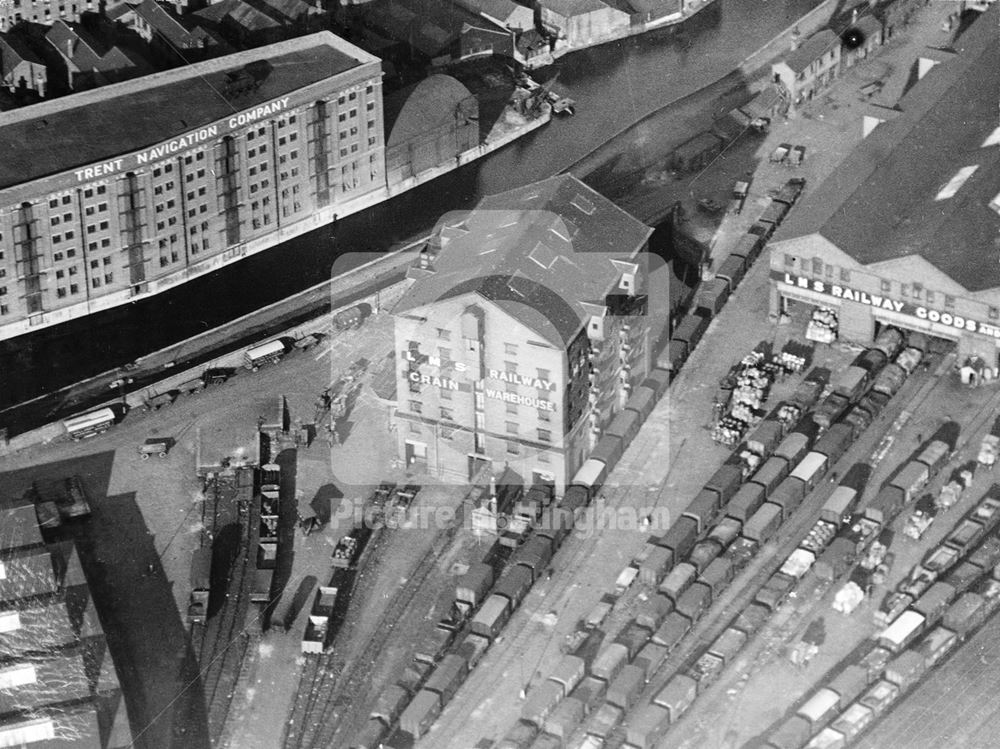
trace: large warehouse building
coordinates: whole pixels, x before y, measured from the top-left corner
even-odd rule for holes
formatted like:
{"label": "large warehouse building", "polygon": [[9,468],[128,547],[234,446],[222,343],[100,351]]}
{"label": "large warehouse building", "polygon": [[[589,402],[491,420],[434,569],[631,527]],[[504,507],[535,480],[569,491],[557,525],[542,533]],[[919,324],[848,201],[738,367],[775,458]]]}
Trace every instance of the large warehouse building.
{"label": "large warehouse building", "polygon": [[0,129],[5,154],[0,162],[0,338],[8,338],[159,292],[386,198],[380,60],[326,31],[7,112]]}
{"label": "large warehouse building", "polygon": [[397,407],[394,420],[400,457],[407,465],[442,478],[465,482],[485,468],[498,473],[508,466],[530,482],[553,482],[560,493],[593,448],[601,432],[624,405],[630,390],[645,378],[648,367],[645,248],[652,231],[571,176],[560,176],[482,200],[469,215],[445,220],[439,232],[442,248],[410,272],[415,281],[394,309],[397,368]]}
{"label": "large warehouse building", "polygon": [[997,368],[1000,342],[1000,132],[997,103],[1000,86],[1000,46],[997,42],[998,9],[994,6],[957,39],[948,60],[938,51],[915,66],[920,77],[893,110],[869,113],[865,127],[870,133],[831,176],[805,196],[770,243],[771,309],[776,316],[795,302],[835,310],[841,338],[868,343],[882,325],[893,325],[956,341],[960,359],[979,355],[989,368]]}

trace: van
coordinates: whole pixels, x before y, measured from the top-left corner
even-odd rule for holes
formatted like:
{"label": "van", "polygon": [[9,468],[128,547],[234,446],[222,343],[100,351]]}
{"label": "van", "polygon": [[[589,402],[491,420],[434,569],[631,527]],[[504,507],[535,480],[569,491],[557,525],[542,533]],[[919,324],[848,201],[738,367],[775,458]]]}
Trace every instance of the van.
{"label": "van", "polygon": [[244,365],[246,369],[256,372],[262,365],[279,362],[286,352],[285,344],[280,340],[273,340],[266,343],[247,349],[244,354]]}

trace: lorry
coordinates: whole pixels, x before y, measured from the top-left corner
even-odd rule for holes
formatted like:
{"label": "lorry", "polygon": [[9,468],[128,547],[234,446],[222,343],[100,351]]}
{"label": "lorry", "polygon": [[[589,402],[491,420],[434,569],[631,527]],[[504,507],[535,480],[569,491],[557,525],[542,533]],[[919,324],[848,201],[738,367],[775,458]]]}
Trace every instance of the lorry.
{"label": "lorry", "polygon": [[263,365],[277,363],[286,354],[286,348],[285,344],[282,340],[276,339],[247,349],[244,353],[244,367],[249,370],[255,372]]}
{"label": "lorry", "polygon": [[171,445],[169,438],[149,438],[137,449],[142,460],[148,460],[151,456],[155,455],[162,459],[166,457]]}

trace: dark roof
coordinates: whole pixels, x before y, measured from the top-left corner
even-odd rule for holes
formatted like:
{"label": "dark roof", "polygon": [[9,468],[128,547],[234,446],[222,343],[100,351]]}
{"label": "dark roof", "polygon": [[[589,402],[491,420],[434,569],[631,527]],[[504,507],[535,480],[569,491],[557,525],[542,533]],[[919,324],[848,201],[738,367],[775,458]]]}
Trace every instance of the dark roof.
{"label": "dark roof", "polygon": [[[1000,287],[1000,264],[996,255],[1000,215],[989,207],[1000,191],[1000,145],[982,146],[998,126],[996,96],[1000,86],[1000,46],[995,43],[998,8],[993,7],[958,40],[956,57],[933,68],[899,101],[900,115],[878,126],[820,186],[806,195],[773,240],[777,242],[815,234],[823,236],[863,265],[918,255],[971,292]],[[952,197],[936,201],[937,194],[964,167],[979,167]]]}
{"label": "dark roof", "polygon": [[398,144],[408,142],[444,124],[454,126],[456,109],[462,102],[472,97],[471,91],[456,79],[446,74],[435,74],[416,84],[394,92],[385,98],[383,108],[386,137],[386,147],[391,148]]}
{"label": "dark roof", "polygon": [[34,680],[9,689],[0,689],[0,713],[7,713],[42,707],[68,701],[90,697],[90,686],[84,664],[82,655],[71,651],[67,654],[57,654],[47,657],[0,664],[0,683],[9,675],[29,666],[34,669]]}
{"label": "dark roof", "polygon": [[359,11],[364,19],[373,25],[382,33],[392,38],[405,42],[426,56],[434,57],[439,55],[470,28],[479,29],[509,36],[510,31],[503,26],[476,12],[465,7],[436,0],[375,0],[360,6]]}
{"label": "dark roof", "polygon": [[[43,65],[43,61],[37,53],[31,48],[27,42],[16,34],[0,34],[0,56],[4,68],[1,72],[6,72],[8,66],[12,67],[20,61]],[[17,59],[8,59],[9,54]]]}
{"label": "dark roof", "polygon": [[5,631],[0,631],[0,659],[12,658],[28,652],[44,652],[76,642],[78,638],[70,619],[65,602],[57,600],[46,602],[34,602],[0,612],[0,619],[12,620],[15,616],[18,626]]}
{"label": "dark roof", "polygon": [[608,6],[600,0],[541,0],[542,7],[550,10],[560,16],[567,18],[573,17],[596,11],[606,10]]}
{"label": "dark roof", "polygon": [[783,58],[783,62],[796,73],[802,72],[813,62],[831,49],[838,48],[840,44],[839,39],[835,33],[829,29],[824,29],[810,37],[795,50],[791,51]]}
{"label": "dark roof", "polygon": [[190,46],[195,43],[193,36],[181,23],[179,18],[175,16],[154,0],[142,0],[144,1],[134,8],[134,12],[145,20],[161,36],[175,46],[182,48]]}
{"label": "dark roof", "polygon": [[882,29],[882,24],[874,15],[865,15],[859,19],[855,26],[860,31],[861,31],[867,39],[880,33]]}
{"label": "dark roof", "polygon": [[[237,110],[247,109],[378,59],[325,31],[312,35],[227,56],[49,101],[4,114],[5,124],[0,125],[0,146],[5,154],[0,163],[0,189],[100,161],[157,144],[223,118]],[[271,72],[256,90],[243,93],[233,102],[221,93],[227,73],[241,70],[246,64],[262,60],[270,62]],[[106,137],[109,131],[115,133],[114,139]]]}
{"label": "dark roof", "polygon": [[434,261],[435,272],[419,278],[396,305],[396,314],[471,293],[493,303],[553,345],[563,348],[571,342],[590,316],[583,303],[604,305],[606,297],[614,288],[622,272],[612,261],[643,262],[637,255],[653,231],[572,176],[563,175],[482,199],[475,209],[441,231],[450,237]]}
{"label": "dark roof", "polygon": [[459,5],[475,12],[484,14],[503,23],[523,6],[511,0],[455,0]]}

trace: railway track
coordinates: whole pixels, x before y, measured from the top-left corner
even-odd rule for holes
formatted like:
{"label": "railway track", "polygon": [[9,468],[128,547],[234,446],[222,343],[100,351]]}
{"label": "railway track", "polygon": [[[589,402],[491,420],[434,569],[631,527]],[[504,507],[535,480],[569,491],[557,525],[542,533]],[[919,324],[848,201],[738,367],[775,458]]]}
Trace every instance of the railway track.
{"label": "railway track", "polygon": [[[243,630],[249,608],[250,589],[253,583],[253,571],[249,551],[249,541],[255,516],[253,503],[239,501],[247,492],[239,487],[214,484],[209,487],[203,512],[203,521],[211,519],[211,539],[217,539],[219,530],[233,523],[238,527],[235,550],[230,561],[230,573],[226,585],[226,597],[218,611],[201,626],[193,628],[199,630],[202,687],[208,716],[209,737],[213,745],[217,745],[223,734],[235,686],[246,653],[247,639]],[[249,494],[252,501],[252,485]]]}
{"label": "railway track", "polygon": [[[322,748],[345,745],[347,741],[359,727],[362,712],[371,702],[374,689],[370,679],[371,665],[385,648],[393,632],[395,622],[403,620],[428,577],[464,522],[464,506],[460,506],[453,525],[443,532],[440,543],[432,543],[405,585],[397,591],[383,616],[386,626],[377,628],[368,642],[364,650],[351,665],[343,665],[341,669],[341,679],[327,700],[314,740],[303,746]],[[391,535],[387,540],[387,544],[392,542]]]}

